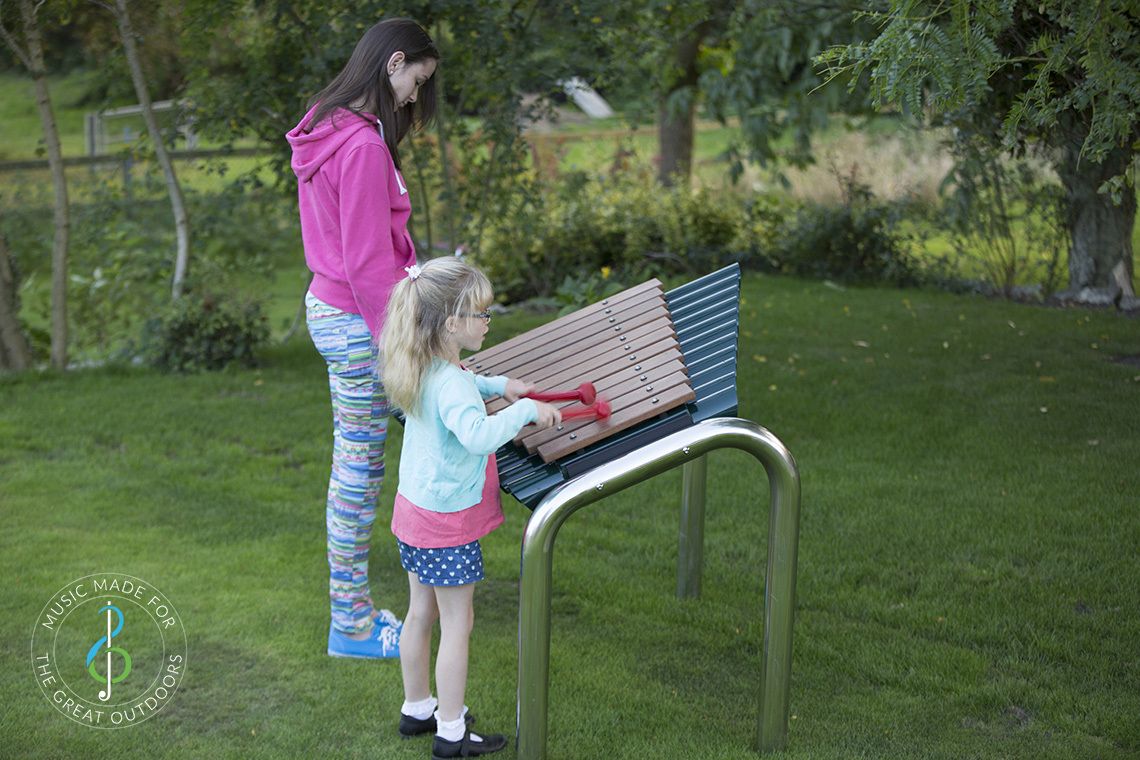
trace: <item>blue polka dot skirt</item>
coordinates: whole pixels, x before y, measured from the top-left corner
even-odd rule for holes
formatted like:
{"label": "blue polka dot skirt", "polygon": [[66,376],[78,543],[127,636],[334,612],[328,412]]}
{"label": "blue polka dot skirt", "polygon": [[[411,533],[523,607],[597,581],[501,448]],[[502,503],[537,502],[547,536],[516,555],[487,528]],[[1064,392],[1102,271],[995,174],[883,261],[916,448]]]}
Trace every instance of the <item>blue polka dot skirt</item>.
{"label": "blue polka dot skirt", "polygon": [[455,547],[427,549],[414,547],[397,540],[402,566],[408,572],[415,573],[423,584],[437,586],[457,586],[477,582],[484,578],[483,559],[479,540]]}

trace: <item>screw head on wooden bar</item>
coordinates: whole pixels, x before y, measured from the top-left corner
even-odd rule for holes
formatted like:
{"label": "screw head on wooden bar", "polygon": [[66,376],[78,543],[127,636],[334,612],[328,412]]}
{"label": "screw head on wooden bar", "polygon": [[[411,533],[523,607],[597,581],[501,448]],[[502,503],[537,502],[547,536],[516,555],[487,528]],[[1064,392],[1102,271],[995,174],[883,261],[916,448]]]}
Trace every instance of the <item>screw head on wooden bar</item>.
{"label": "screw head on wooden bar", "polygon": [[[619,338],[619,342],[623,342],[625,341],[627,336],[620,336]],[[615,330],[617,329],[616,327]]]}
{"label": "screw head on wooden bar", "polygon": [[651,403],[655,403],[654,404],[658,403],[659,399],[655,397],[656,398],[651,399]]}
{"label": "screw head on wooden bar", "polygon": [[598,491],[602,491],[604,487],[604,484],[597,484],[594,488]]}
{"label": "screw head on wooden bar", "polygon": [[683,453],[687,455],[688,454],[690,453],[690,447],[686,446],[684,447],[683,448]]}
{"label": "screw head on wooden bar", "polygon": [[639,379],[642,381],[648,380],[647,379],[647,375],[641,375]]}
{"label": "screw head on wooden bar", "polygon": [[564,427],[564,426],[560,424],[556,428],[557,431],[562,431]]}
{"label": "screw head on wooden bar", "polygon": [[[632,355],[627,358],[632,361],[637,359],[636,355]],[[629,347],[627,345],[627,351]]]}
{"label": "screw head on wooden bar", "polygon": [[569,435],[569,439],[572,440],[576,440],[577,436],[577,434],[576,433],[572,433]]}
{"label": "screw head on wooden bar", "polygon": [[603,312],[606,314],[610,314],[612,311],[613,310],[608,308]]}
{"label": "screw head on wooden bar", "polygon": [[[610,317],[608,321],[611,323],[615,322],[615,318],[614,317]],[[615,329],[617,329],[616,327]]]}
{"label": "screw head on wooden bar", "polygon": [[[619,332],[621,328],[621,326],[616,326],[613,328],[615,332]],[[613,321],[612,318],[611,321]]]}
{"label": "screw head on wooden bar", "polygon": [[653,388],[653,386],[649,385],[651,386],[647,386],[645,390],[648,392],[652,392]]}
{"label": "screw head on wooden bar", "polygon": [[602,301],[603,306],[604,305],[608,304],[608,299],[606,299]]}
{"label": "screw head on wooden bar", "polygon": [[[634,369],[637,371],[640,371],[641,369],[641,365],[635,365]],[[633,358],[632,356],[631,358]]]}

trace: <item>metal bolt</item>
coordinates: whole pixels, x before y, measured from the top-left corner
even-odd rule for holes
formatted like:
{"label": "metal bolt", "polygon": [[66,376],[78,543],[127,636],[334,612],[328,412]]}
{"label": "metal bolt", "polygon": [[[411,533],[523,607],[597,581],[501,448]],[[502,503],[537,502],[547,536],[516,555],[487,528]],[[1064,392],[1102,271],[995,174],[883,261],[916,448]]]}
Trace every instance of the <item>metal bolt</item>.
{"label": "metal bolt", "polygon": [[[623,342],[626,340],[626,336],[622,336],[619,338],[619,342]],[[616,327],[615,329],[617,329]]]}
{"label": "metal bolt", "polygon": [[570,441],[571,440],[575,440],[577,438],[577,434],[576,433],[571,433],[569,436]]}
{"label": "metal bolt", "polygon": [[651,403],[655,403],[654,404],[658,403],[659,399],[655,397],[656,398],[651,399]]}
{"label": "metal bolt", "polygon": [[557,431],[562,431],[564,428],[564,426],[560,424],[556,428]]}
{"label": "metal bolt", "polygon": [[[610,317],[608,321],[610,323],[611,323],[615,322],[615,318],[611,317]],[[615,329],[617,329],[616,327]]]}
{"label": "metal bolt", "polygon": [[[631,346],[627,345],[623,347],[623,350],[630,350]],[[636,357],[633,356],[628,357],[632,360]],[[623,338],[622,336],[621,340],[625,340],[624,336]]]}
{"label": "metal bolt", "polygon": [[650,392],[653,390],[653,386],[649,385],[651,386],[647,386],[645,390],[648,392]]}
{"label": "metal bolt", "polygon": [[647,375],[641,375],[639,379],[642,381],[648,380],[647,379]]}
{"label": "metal bolt", "polygon": [[686,446],[684,447],[683,448],[683,453],[687,455],[688,454],[690,453],[690,447]]}
{"label": "metal bolt", "polygon": [[608,299],[606,299],[602,301],[603,306],[604,305],[608,304]]}
{"label": "metal bolt", "polygon": [[610,314],[612,311],[613,310],[608,308],[603,312],[606,314]]}
{"label": "metal bolt", "polygon": [[604,484],[597,484],[594,488],[598,491],[602,491],[604,487]]}
{"label": "metal bolt", "polygon": [[[621,330],[621,326],[616,326],[613,328],[615,332],[619,332]],[[612,319],[611,320],[612,322]]]}
{"label": "metal bolt", "polygon": [[634,369],[637,371],[640,371],[641,369],[641,365],[635,365]]}

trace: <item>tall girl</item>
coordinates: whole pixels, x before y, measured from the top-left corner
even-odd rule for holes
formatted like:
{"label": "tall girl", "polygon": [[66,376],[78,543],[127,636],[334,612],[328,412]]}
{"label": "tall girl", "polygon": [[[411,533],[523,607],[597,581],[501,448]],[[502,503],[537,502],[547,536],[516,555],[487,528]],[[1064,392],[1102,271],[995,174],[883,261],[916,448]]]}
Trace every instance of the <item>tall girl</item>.
{"label": "tall girl", "polygon": [[310,103],[309,111],[287,137],[293,150],[292,167],[297,177],[302,237],[307,265],[314,274],[306,297],[307,322],[313,342],[327,364],[333,414],[333,457],[326,504],[327,550],[331,615],[327,654],[346,657],[398,657],[399,620],[388,611],[374,609],[367,578],[370,536],[384,471],[383,452],[389,409],[377,365],[376,341],[382,328],[389,292],[408,266],[415,263],[415,249],[407,228],[411,207],[397,146],[413,127],[422,128],[434,117],[436,100],[434,75],[440,56],[430,37],[418,24],[405,18],[378,22],[363,35],[343,70]]}
{"label": "tall girl", "polygon": [[[494,452],[530,422],[542,429],[560,423],[560,413],[550,405],[520,397],[533,388],[520,380],[475,375],[460,364],[460,350],[479,350],[488,329],[493,292],[485,275],[456,257],[441,257],[408,269],[409,275],[393,289],[381,341],[386,385],[391,400],[407,413],[398,487],[392,521],[403,568],[409,572],[410,600],[401,638],[401,661],[405,695],[398,730],[405,737],[435,731],[432,759],[475,756],[498,751],[507,744],[501,734],[481,736],[470,731],[472,720],[464,705],[475,583],[485,576],[479,540],[503,522]],[[433,625],[438,618],[441,632],[435,671],[438,701],[430,691],[430,648]],[[491,416],[486,413],[484,397],[501,394],[511,405]]]}

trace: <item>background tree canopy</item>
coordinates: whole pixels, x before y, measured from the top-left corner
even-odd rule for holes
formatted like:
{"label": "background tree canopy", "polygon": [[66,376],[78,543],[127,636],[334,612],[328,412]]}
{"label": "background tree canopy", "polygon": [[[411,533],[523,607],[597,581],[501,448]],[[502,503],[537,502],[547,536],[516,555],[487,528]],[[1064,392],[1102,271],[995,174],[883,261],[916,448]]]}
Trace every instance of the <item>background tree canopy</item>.
{"label": "background tree canopy", "polygon": [[835,47],[819,57],[832,77],[868,76],[874,105],[897,104],[917,115],[935,112],[957,129],[977,136],[990,145],[1015,153],[1037,152],[1051,162],[1065,187],[1065,224],[1070,234],[1069,283],[1072,296],[1087,287],[1115,289],[1131,298],[1133,266],[1132,235],[1136,211],[1133,164],[1140,142],[1140,7],[1132,0],[1031,0],[956,0],[934,3],[917,0],[891,0],[887,9],[863,14],[881,28],[873,39]]}

